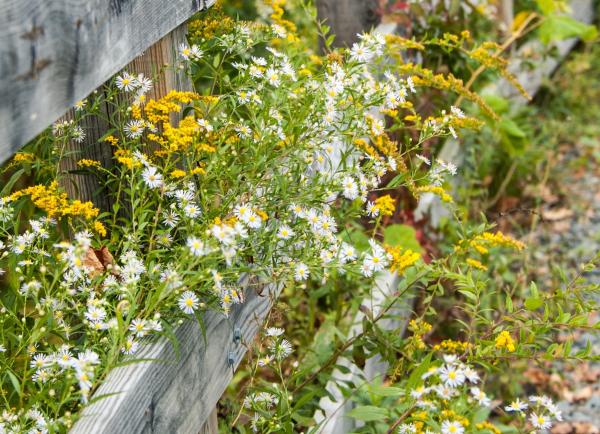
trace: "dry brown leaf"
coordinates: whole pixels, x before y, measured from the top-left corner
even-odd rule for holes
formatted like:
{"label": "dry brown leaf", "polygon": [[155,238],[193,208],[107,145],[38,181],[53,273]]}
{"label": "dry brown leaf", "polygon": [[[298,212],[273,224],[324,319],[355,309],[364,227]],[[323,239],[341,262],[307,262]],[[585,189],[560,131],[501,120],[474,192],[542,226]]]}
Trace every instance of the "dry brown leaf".
{"label": "dry brown leaf", "polygon": [[585,422],[574,422],[573,424],[574,428],[574,432],[577,434],[600,434],[600,428],[597,426],[592,425],[591,423]]}
{"label": "dry brown leaf", "polygon": [[545,220],[549,221],[553,221],[553,222],[567,219],[573,216],[574,213],[572,209],[564,208],[558,208],[552,209],[542,210],[542,216]]}
{"label": "dry brown leaf", "polygon": [[561,422],[556,424],[552,427],[551,432],[553,434],[571,434],[574,430],[574,428],[571,423],[567,422]]}
{"label": "dry brown leaf", "polygon": [[103,265],[92,248],[89,248],[83,261],[83,265],[90,270],[90,276],[95,277],[103,273],[105,269]]}
{"label": "dry brown leaf", "polygon": [[573,399],[575,402],[588,400],[592,396],[593,392],[593,390],[592,386],[587,386],[573,392]]}

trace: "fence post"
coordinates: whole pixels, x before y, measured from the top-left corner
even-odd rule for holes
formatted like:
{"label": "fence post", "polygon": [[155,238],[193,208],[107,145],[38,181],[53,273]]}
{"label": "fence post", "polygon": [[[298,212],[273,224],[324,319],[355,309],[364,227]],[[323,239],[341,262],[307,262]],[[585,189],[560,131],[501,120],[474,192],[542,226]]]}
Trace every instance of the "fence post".
{"label": "fence post", "polygon": [[[110,198],[102,188],[101,184],[94,174],[69,173],[77,168],[77,161],[83,158],[97,160],[105,167],[111,167],[113,152],[111,145],[98,140],[109,130],[110,126],[105,119],[99,116],[88,116],[79,121],[86,134],[85,139],[79,143],[72,141],[67,144],[68,155],[60,160],[60,168],[64,175],[61,182],[70,198],[86,201],[91,201],[103,211],[109,211],[112,206]],[[153,88],[148,94],[149,98],[157,99],[166,95],[172,89],[184,91],[193,90],[191,81],[185,72],[175,67],[179,45],[186,42],[187,26],[185,22],[151,46],[141,55],[137,57],[122,69],[136,75],[141,73],[150,78],[156,78]],[[70,120],[75,118],[75,111],[71,108],[60,120]],[[110,116],[112,108],[105,103],[101,109],[105,118]],[[96,92],[104,92],[102,85]]]}
{"label": "fence post", "polygon": [[326,20],[326,24],[332,29],[332,33],[336,35],[333,45],[335,47],[349,46],[358,40],[357,34],[367,31],[376,26],[379,22],[378,10],[379,4],[377,0],[317,0],[316,4],[319,18]]}

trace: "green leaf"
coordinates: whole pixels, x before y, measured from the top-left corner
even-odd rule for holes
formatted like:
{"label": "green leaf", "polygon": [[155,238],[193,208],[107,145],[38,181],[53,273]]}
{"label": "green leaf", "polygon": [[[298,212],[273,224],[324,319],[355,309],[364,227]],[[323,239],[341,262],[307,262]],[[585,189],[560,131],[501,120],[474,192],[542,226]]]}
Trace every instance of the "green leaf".
{"label": "green leaf", "polygon": [[506,308],[509,313],[512,313],[513,311],[513,306],[512,299],[509,294],[506,297],[505,304]]}
{"label": "green leaf", "polygon": [[539,297],[530,297],[525,300],[524,304],[527,309],[531,311],[534,311],[541,307],[544,303],[543,299]]}
{"label": "green leaf", "polygon": [[557,6],[554,0],[537,0],[537,4],[540,9],[544,15],[549,15],[555,12],[557,8]]}
{"label": "green leaf", "polygon": [[9,370],[7,370],[7,374],[15,390],[20,397],[21,393],[20,383],[19,381],[13,372]]}
{"label": "green leaf", "polygon": [[394,247],[399,246],[406,249],[410,249],[418,253],[422,253],[422,248],[416,237],[416,232],[414,228],[410,226],[401,224],[392,224],[384,229],[384,243]]}
{"label": "green leaf", "polygon": [[360,406],[355,408],[348,413],[348,416],[352,417],[352,418],[364,421],[372,421],[379,420],[387,418],[389,414],[387,409],[369,405],[364,406]]}
{"label": "green leaf", "polygon": [[508,100],[497,95],[491,94],[487,94],[483,96],[484,101],[492,108],[492,110],[498,114],[502,114],[508,112],[510,105]]}
{"label": "green leaf", "polygon": [[499,126],[500,130],[507,135],[516,138],[525,138],[526,134],[512,119],[504,118],[500,121]]}
{"label": "green leaf", "polygon": [[564,15],[551,15],[544,20],[540,26],[539,31],[539,38],[544,44],[548,44],[549,42],[562,40],[573,37],[578,37],[586,41],[594,40],[598,34],[598,32],[595,26],[586,24],[578,21],[571,17]]}
{"label": "green leaf", "polygon": [[383,397],[396,396],[400,396],[404,394],[404,389],[396,387],[379,385],[377,386],[373,386],[368,390],[374,395]]}

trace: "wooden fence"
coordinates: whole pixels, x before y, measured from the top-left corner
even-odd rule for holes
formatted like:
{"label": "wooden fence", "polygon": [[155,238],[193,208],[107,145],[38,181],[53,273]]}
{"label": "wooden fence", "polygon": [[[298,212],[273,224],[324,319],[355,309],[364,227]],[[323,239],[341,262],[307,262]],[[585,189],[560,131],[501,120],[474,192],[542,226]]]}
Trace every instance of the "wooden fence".
{"label": "wooden fence", "polygon": [[[181,25],[195,13],[211,6],[215,0],[73,0],[65,1],[29,0],[0,0],[0,162],[5,160],[38,134],[125,66],[131,67],[131,72],[147,72],[149,65],[160,65],[175,56],[171,53],[186,37]],[[247,275],[239,284],[245,288],[246,302],[233,307],[228,318],[216,312],[207,312],[204,318],[207,340],[196,322],[188,321],[175,330],[178,344],[165,339],[144,346],[136,357],[142,361],[126,364],[111,371],[70,432],[78,434],[173,433],[216,432],[215,406],[281,289],[278,285],[250,284]],[[360,13],[346,13],[361,2],[353,0],[323,0],[318,3],[320,14],[331,18],[330,24],[340,34],[339,43],[349,42],[361,30],[373,23],[373,17],[364,13],[366,4],[375,4],[370,0],[364,3]],[[88,140],[82,152],[102,154],[104,150],[95,148],[104,126],[91,123],[88,127]],[[327,419],[337,412],[333,423],[322,432],[340,432],[340,420],[346,411],[344,403],[338,402],[324,412]],[[158,97],[169,88],[187,87],[172,73],[168,73],[155,91]],[[89,180],[77,180],[78,190],[72,194],[91,196],[95,186],[81,189]],[[386,276],[386,292],[390,292],[397,283],[394,276]],[[383,368],[375,367],[373,372],[380,372]]]}

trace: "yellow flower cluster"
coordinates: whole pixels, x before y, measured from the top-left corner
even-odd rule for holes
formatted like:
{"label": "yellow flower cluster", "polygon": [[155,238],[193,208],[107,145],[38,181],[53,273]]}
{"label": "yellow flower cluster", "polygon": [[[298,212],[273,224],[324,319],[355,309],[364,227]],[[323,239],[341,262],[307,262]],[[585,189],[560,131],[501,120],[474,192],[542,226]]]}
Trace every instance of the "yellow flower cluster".
{"label": "yellow flower cluster", "polygon": [[441,415],[442,419],[446,419],[453,420],[458,422],[466,428],[470,425],[470,423],[468,419],[458,414],[452,410],[446,409],[448,410],[442,410]]}
{"label": "yellow flower cluster", "polygon": [[501,434],[501,432],[498,428],[488,421],[484,421],[480,423],[478,423],[474,426],[479,430],[487,430],[493,433],[494,434]]}
{"label": "yellow flower cluster", "polygon": [[470,241],[469,245],[482,254],[487,254],[489,247],[502,246],[512,248],[519,251],[525,249],[525,244],[499,231],[495,233],[487,232],[477,236],[472,240]]}
{"label": "yellow flower cluster", "polygon": [[419,42],[409,39],[403,37],[398,35],[392,34],[386,34],[385,36],[386,44],[395,50],[393,51],[402,50],[412,49],[421,50],[425,50],[425,46]]}
{"label": "yellow flower cluster", "polygon": [[170,174],[171,177],[176,179],[185,177],[186,176],[186,172],[182,170],[178,169],[174,169]]}
{"label": "yellow flower cluster", "polygon": [[449,339],[447,339],[438,344],[433,347],[434,350],[439,351],[443,351],[449,353],[457,354],[459,353],[463,353],[473,346],[468,342],[457,341]]}
{"label": "yellow flower cluster", "polygon": [[399,71],[404,74],[413,74],[412,79],[415,86],[436,88],[435,89],[452,91],[476,104],[492,118],[499,119],[496,114],[479,95],[471,91],[465,87],[463,81],[455,77],[451,74],[446,75],[442,74],[435,74],[430,70],[418,65],[412,63],[408,63],[399,66]]}
{"label": "yellow flower cluster", "polygon": [[119,163],[124,165],[129,169],[131,169],[142,166],[142,163],[133,158],[131,151],[124,150],[119,148],[114,154],[116,158]]}
{"label": "yellow flower cluster", "polygon": [[117,138],[111,135],[108,135],[104,140],[104,141],[109,143],[114,146],[117,146],[119,142]]}
{"label": "yellow flower cluster", "polygon": [[472,267],[483,271],[487,271],[488,270],[487,266],[486,266],[478,260],[471,258],[467,258],[466,261],[467,264]]}
{"label": "yellow flower cluster", "polygon": [[157,100],[152,99],[147,104],[145,108],[145,113],[149,121],[153,123],[164,122],[169,122],[169,114],[181,111],[181,104],[190,104],[194,101],[200,99],[200,95],[194,92],[185,92],[173,90],[165,96]]}
{"label": "yellow flower cluster", "polygon": [[297,29],[296,25],[292,22],[283,18],[285,11],[283,7],[286,3],[287,0],[264,0],[264,3],[272,8],[274,10],[270,16],[274,23],[281,26],[291,33],[296,33]]}
{"label": "yellow flower cluster", "polygon": [[409,330],[413,332],[413,336],[411,337],[407,347],[407,351],[416,350],[422,350],[426,348],[426,346],[423,340],[423,336],[432,330],[432,325],[420,319],[416,320],[412,319],[409,323]]}
{"label": "yellow flower cluster", "polygon": [[453,199],[442,187],[430,185],[428,186],[422,186],[417,188],[416,191],[420,193],[424,193],[429,192],[434,194],[440,197],[442,201],[449,203],[453,203]]}
{"label": "yellow flower cluster", "polygon": [[164,130],[162,136],[155,134],[148,134],[149,139],[157,142],[164,147],[168,147],[169,151],[172,152],[180,151],[189,149],[193,142],[200,128],[196,122],[194,116],[190,115],[181,120],[178,127],[173,127],[169,122],[165,122],[163,125]]}
{"label": "yellow flower cluster", "polygon": [[13,156],[14,162],[22,162],[20,163],[27,162],[31,162],[33,161],[35,157],[32,153],[21,152],[16,154]]}
{"label": "yellow flower cluster", "polygon": [[375,206],[383,216],[392,216],[396,208],[396,201],[389,195],[385,195],[380,197],[375,200]]}
{"label": "yellow flower cluster", "polygon": [[9,196],[9,200],[15,200],[24,196],[30,196],[34,205],[47,213],[49,217],[63,217],[67,216],[72,217],[80,216],[88,220],[95,218],[99,214],[99,210],[93,206],[92,202],[82,202],[79,200],[69,200],[66,193],[59,191],[58,184],[55,180],[50,186],[38,185],[26,188],[13,193]]}
{"label": "yellow flower cluster", "polygon": [[94,224],[94,228],[95,232],[99,234],[100,236],[104,237],[107,235],[107,231],[105,227],[102,222],[98,221],[95,221]]}
{"label": "yellow flower cluster", "polygon": [[189,22],[188,27],[189,34],[192,38],[203,39],[211,39],[216,35],[220,35],[230,33],[234,26],[234,20],[223,12],[222,6],[219,2],[207,11],[205,17],[203,13],[202,18],[196,19]]}
{"label": "yellow flower cluster", "polygon": [[391,263],[390,270],[394,272],[394,271],[400,274],[407,268],[414,264],[421,258],[420,254],[410,249],[403,249],[400,247],[396,247],[386,246],[386,250],[392,257]]}
{"label": "yellow flower cluster", "polygon": [[515,343],[513,339],[508,331],[503,331],[495,338],[495,347],[500,350],[505,349],[509,352],[514,352],[516,348]]}
{"label": "yellow flower cluster", "polygon": [[86,159],[82,159],[77,162],[77,164],[81,167],[91,167],[100,168],[101,166],[100,162],[96,160]]}
{"label": "yellow flower cluster", "polygon": [[427,333],[432,330],[432,325],[421,319],[416,320],[414,319],[409,322],[409,328],[413,333],[421,336]]}

